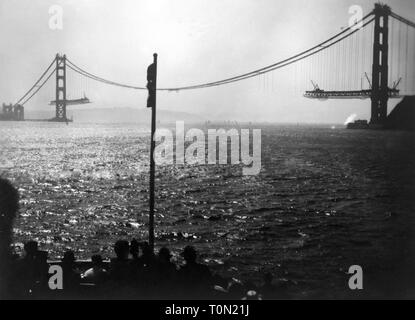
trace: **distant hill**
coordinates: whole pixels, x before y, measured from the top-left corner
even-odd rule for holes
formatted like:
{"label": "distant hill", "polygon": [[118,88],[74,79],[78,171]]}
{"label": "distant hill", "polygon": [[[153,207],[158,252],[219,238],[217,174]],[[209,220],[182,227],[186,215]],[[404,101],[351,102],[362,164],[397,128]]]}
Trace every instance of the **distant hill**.
{"label": "distant hill", "polygon": [[[107,123],[150,123],[151,111],[150,109],[118,108],[94,108],[92,107],[88,109],[76,109],[68,110],[68,118],[73,117],[74,121],[80,123],[84,122]],[[165,123],[171,123],[176,121],[193,122],[201,122],[206,121],[204,117],[184,112],[179,112],[164,110],[157,110],[157,121]],[[25,110],[25,119],[49,119],[53,117],[55,111],[52,107],[50,111],[35,111]]]}

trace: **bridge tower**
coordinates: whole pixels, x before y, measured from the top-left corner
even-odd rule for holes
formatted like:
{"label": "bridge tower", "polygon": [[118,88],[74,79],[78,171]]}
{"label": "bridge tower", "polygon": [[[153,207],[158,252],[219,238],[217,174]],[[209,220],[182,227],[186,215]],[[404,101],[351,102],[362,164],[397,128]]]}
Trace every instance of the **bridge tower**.
{"label": "bridge tower", "polygon": [[61,55],[57,54],[56,57],[56,97],[55,101],[56,109],[56,116],[54,120],[60,122],[67,122],[66,109],[66,55]]}
{"label": "bridge tower", "polygon": [[391,10],[387,5],[375,4],[374,12],[375,16],[373,52],[372,79],[371,108],[371,118],[370,123],[372,124],[381,125],[385,123],[387,116],[388,88],[388,20]]}

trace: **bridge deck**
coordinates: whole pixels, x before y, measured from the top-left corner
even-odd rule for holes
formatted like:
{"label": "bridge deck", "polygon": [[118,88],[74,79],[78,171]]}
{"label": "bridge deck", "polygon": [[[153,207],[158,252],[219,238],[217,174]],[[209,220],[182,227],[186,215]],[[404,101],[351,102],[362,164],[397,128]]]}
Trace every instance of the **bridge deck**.
{"label": "bridge deck", "polygon": [[[89,99],[85,97],[85,98],[76,99],[70,100],[65,100],[66,104],[67,105],[71,105],[84,104],[91,103]],[[49,103],[50,105],[54,105],[56,104],[56,100],[54,100]]]}
{"label": "bridge deck", "polygon": [[[372,90],[363,90],[341,91],[326,91],[317,89],[312,91],[305,91],[304,97],[308,98],[321,99],[366,99],[371,97]],[[389,89],[388,94],[389,98],[399,98],[403,97],[399,94],[399,90],[395,89]]]}

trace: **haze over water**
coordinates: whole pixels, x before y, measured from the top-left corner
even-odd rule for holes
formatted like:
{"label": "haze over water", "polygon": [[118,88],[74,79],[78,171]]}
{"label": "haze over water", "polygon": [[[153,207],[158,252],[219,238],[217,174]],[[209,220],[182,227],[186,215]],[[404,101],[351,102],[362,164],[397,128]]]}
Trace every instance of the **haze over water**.
{"label": "haze over water", "polygon": [[[238,165],[206,165],[158,166],[156,170],[156,247],[167,246],[173,249],[174,259],[180,261],[179,250],[190,243],[200,250],[202,259],[220,274],[258,281],[267,270],[289,284],[295,297],[332,296],[344,296],[350,294],[347,284],[349,265],[360,264],[368,275],[367,281],[375,281],[380,294],[399,283],[399,279],[413,263],[415,154],[414,133],[367,130],[350,130],[320,126],[252,125],[262,129],[262,170],[258,176],[243,176]],[[41,249],[49,250],[51,259],[60,257],[67,248],[74,249],[78,258],[87,259],[96,252],[108,257],[113,256],[112,246],[116,239],[147,238],[149,129],[131,124],[63,124],[34,122],[2,122],[0,128],[0,173],[18,186],[21,197],[21,210],[14,229],[16,252],[26,240],[38,240]]]}

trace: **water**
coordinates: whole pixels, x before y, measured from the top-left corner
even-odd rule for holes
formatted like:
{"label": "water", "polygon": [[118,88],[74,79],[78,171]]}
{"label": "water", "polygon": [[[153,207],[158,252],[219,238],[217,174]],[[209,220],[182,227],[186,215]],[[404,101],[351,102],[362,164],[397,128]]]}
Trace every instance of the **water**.
{"label": "water", "polygon": [[[201,259],[223,275],[260,282],[263,272],[273,272],[280,281],[287,282],[294,297],[355,297],[347,286],[349,265],[362,265],[365,276],[366,293],[373,295],[387,295],[407,283],[413,261],[413,238],[415,198],[415,172],[414,133],[400,132],[349,130],[327,126],[290,126],[266,125],[254,127],[262,129],[262,170],[258,176],[241,176],[241,166],[230,165],[180,166],[158,166],[156,177],[156,241],[158,247],[165,245],[172,249],[176,261],[180,262],[179,252],[186,244],[194,244],[201,253]],[[74,249],[78,258],[88,258],[97,252],[106,257],[113,256],[112,245],[116,239],[146,238],[148,198],[148,160],[149,129],[130,124],[73,124],[0,122],[0,172],[18,186],[21,196],[21,210],[14,229],[16,251],[20,251],[23,243],[31,238],[39,241],[41,248],[50,251],[50,258],[60,257],[66,248]]]}

